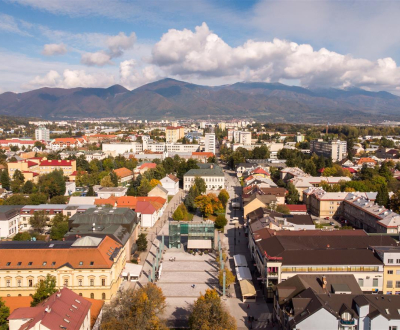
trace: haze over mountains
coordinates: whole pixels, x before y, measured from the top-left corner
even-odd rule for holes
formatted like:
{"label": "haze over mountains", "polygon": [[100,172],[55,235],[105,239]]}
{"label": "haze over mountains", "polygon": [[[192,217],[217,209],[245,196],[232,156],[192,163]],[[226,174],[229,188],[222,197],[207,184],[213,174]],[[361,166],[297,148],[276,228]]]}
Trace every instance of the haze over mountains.
{"label": "haze over mountains", "polygon": [[341,90],[337,89],[311,89],[274,83],[240,83],[214,87],[197,85],[168,78],[145,85],[131,91],[119,85],[115,85],[108,88],[75,88],[71,89],[53,88],[43,88],[23,93],[6,92],[0,95],[0,114],[19,116],[30,116],[48,118],[56,118],[89,117],[93,118],[110,117],[131,117],[137,119],[185,118],[204,118],[208,115],[231,118],[236,117],[249,117],[278,122],[365,122],[372,121],[379,122],[385,119],[400,120],[400,97],[386,92],[370,92],[360,89]]}

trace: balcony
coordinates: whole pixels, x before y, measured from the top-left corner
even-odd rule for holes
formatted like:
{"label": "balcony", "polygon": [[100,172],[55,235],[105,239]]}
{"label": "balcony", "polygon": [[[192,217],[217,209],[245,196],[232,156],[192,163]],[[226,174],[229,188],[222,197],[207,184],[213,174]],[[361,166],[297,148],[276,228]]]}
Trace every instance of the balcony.
{"label": "balcony", "polygon": [[278,278],[278,272],[268,272],[267,275],[268,278]]}
{"label": "balcony", "polygon": [[350,326],[348,325],[352,326],[350,325],[355,325],[355,319],[349,320],[342,320],[341,318],[340,323],[341,325],[345,325]]}

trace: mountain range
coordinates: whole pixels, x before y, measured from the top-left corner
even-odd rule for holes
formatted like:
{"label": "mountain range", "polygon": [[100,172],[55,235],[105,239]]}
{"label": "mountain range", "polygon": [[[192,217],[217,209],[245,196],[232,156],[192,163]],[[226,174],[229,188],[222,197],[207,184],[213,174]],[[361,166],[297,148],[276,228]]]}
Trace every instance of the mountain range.
{"label": "mountain range", "polygon": [[131,117],[135,119],[188,118],[204,118],[208,116],[224,118],[252,118],[275,122],[324,123],[328,121],[335,122],[377,122],[385,120],[400,120],[400,97],[386,92],[371,92],[361,89],[310,89],[276,83],[241,82],[230,85],[216,86],[203,86],[168,78],[144,85],[131,91],[119,85],[115,85],[108,88],[74,88],[70,89],[54,88],[42,88],[22,93],[7,92],[0,95],[0,114],[18,116],[39,117],[49,119],[74,118]]}

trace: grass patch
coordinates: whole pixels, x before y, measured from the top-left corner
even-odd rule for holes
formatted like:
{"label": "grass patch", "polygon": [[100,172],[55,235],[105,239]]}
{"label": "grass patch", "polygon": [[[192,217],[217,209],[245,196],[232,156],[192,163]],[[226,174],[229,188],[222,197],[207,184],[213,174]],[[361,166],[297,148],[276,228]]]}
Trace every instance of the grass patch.
{"label": "grass patch", "polygon": [[172,200],[174,196],[170,196],[169,194],[168,199],[168,203]]}

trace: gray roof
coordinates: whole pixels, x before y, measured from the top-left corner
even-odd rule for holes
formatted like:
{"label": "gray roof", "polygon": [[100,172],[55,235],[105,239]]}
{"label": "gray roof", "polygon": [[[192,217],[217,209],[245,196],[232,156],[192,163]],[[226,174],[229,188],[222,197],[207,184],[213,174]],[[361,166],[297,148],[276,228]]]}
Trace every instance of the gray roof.
{"label": "gray roof", "polygon": [[8,220],[12,218],[18,214],[23,206],[21,205],[4,205],[0,206],[0,221]]}
{"label": "gray roof", "polygon": [[88,224],[92,225],[93,223],[98,224],[130,224],[133,222],[137,222],[137,213],[128,208],[119,208],[115,209],[111,208],[91,208],[82,213],[77,213],[68,220],[71,221],[75,224]]}
{"label": "gray roof", "polygon": [[219,166],[215,165],[214,166],[213,168],[208,168],[192,169],[187,172],[184,176],[201,176],[199,177],[206,176],[224,176],[224,174],[222,170]]}

